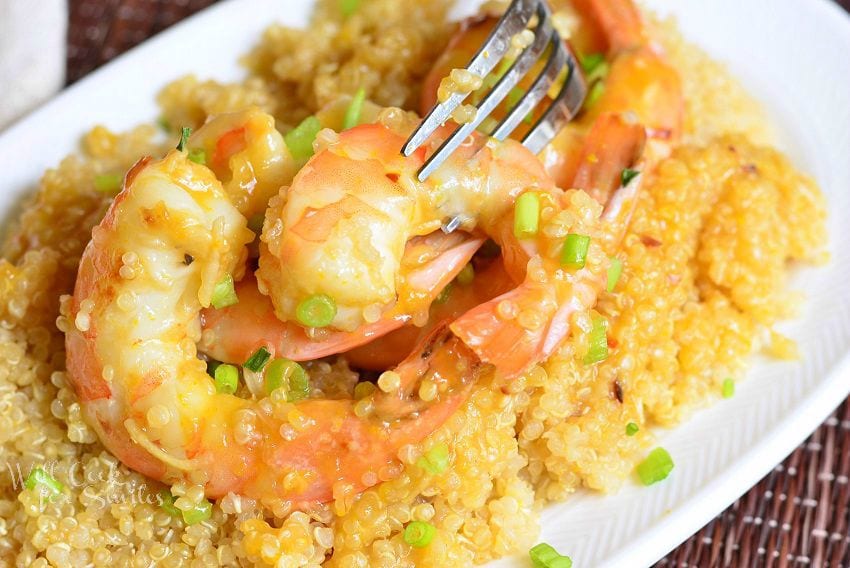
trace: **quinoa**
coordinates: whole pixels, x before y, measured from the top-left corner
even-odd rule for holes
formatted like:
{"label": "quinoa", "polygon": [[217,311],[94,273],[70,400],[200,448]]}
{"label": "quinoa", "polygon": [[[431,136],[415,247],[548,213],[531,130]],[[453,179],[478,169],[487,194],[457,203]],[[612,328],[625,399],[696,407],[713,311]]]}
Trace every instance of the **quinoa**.
{"label": "quinoa", "polygon": [[[619,488],[652,440],[650,425],[675,425],[698,408],[718,398],[726,377],[742,378],[751,352],[793,358],[794,344],[771,329],[778,320],[791,316],[799,298],[785,286],[789,261],[824,262],[825,206],[817,187],[776,151],[759,145],[770,142],[771,130],[759,108],[721,67],[681,38],[669,22],[653,23],[682,78],[687,99],[685,143],[649,176],[621,251],[624,271],[614,292],[603,294],[596,310],[610,322],[611,357],[599,365],[582,364],[584,334],[575,334],[556,355],[504,387],[491,375],[484,377],[464,406],[420,445],[402,448],[399,475],[357,495],[340,485],[332,502],[294,513],[285,502],[258,503],[232,494],[213,504],[211,517],[191,526],[162,508],[162,490],[170,491],[178,510],[187,510],[204,502],[201,487],[182,483],[168,488],[126,468],[110,455],[82,419],[80,406],[65,377],[64,330],[74,324],[59,314],[63,296],[72,292],[79,258],[112,197],[95,189],[95,175],[124,173],[138,158],[164,149],[153,125],[118,134],[97,126],[83,139],[81,151],[45,173],[16,226],[7,233],[0,262],[0,447],[9,475],[0,475],[0,564],[24,566],[198,566],[241,565],[316,566],[328,560],[336,566],[464,566],[523,551],[537,541],[539,508],[583,488],[608,492]],[[169,84],[158,97],[168,125],[200,126],[209,114],[255,106],[274,114],[285,131],[338,95],[364,87],[371,101],[415,110],[421,82],[454,28],[444,21],[450,1],[363,0],[359,9],[346,19],[331,0],[321,2],[307,31],[271,26],[244,61],[251,75],[240,85],[186,77]],[[353,396],[357,375],[341,360],[308,364],[314,396]],[[40,466],[65,486],[61,494],[50,499],[21,485],[33,466]],[[427,521],[438,529],[428,547],[413,549],[403,541],[404,526],[412,520]],[[441,443],[450,448],[447,470],[436,475],[417,465],[420,456]],[[576,191],[576,206],[591,213],[596,204]],[[474,88],[475,78],[457,76],[464,88]],[[394,376],[388,374],[378,385],[392,389]],[[640,426],[637,435],[625,435],[629,423]]]}

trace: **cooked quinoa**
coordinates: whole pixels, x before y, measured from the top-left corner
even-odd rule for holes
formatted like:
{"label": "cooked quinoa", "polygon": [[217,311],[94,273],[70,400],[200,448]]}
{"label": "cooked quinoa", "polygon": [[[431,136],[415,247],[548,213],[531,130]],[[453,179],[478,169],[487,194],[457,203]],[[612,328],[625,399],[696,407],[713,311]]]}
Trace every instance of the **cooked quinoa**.
{"label": "cooked quinoa", "polygon": [[[554,357],[503,388],[491,388],[492,376],[478,385],[466,405],[419,447],[407,446],[399,453],[405,468],[398,477],[356,495],[339,493],[334,501],[309,512],[291,512],[285,503],[260,504],[231,494],[213,505],[210,518],[190,526],[161,508],[158,493],[166,487],[126,468],[105,450],[82,419],[80,406],[66,380],[60,297],[72,291],[80,255],[112,197],[94,189],[96,175],[123,173],[142,155],[162,152],[161,138],[150,124],[119,134],[97,126],[83,138],[81,151],[45,173],[17,225],[9,229],[0,263],[0,449],[9,474],[0,475],[0,564],[23,566],[203,566],[267,564],[281,566],[463,566],[526,550],[538,540],[540,508],[583,488],[611,493],[624,483],[652,443],[651,425],[673,426],[700,407],[719,398],[726,378],[743,379],[752,352],[795,358],[794,343],[771,330],[776,321],[793,315],[798,296],[784,287],[790,261],[825,261],[825,206],[817,187],[777,152],[766,147],[771,131],[760,110],[720,66],[681,39],[670,22],[654,24],[683,80],[687,100],[686,141],[647,181],[620,254],[624,269],[615,293],[604,293],[596,309],[612,323],[609,334],[613,355],[597,366],[582,365],[586,334],[577,334]],[[255,105],[273,114],[284,132],[341,93],[353,93],[361,86],[376,104],[416,109],[420,82],[454,29],[445,21],[449,0],[364,0],[353,15],[343,18],[335,0],[320,1],[310,29],[298,31],[272,25],[244,61],[251,74],[242,84],[224,84],[187,76],[162,89],[159,100],[166,125],[200,126],[208,115]],[[311,364],[313,384],[351,391],[358,376],[341,360]],[[21,486],[21,480],[38,465],[65,486],[53,499]],[[403,529],[413,519],[436,525],[436,536],[426,548],[413,548],[403,542]],[[416,465],[420,455],[441,443],[451,448],[449,468],[437,476]],[[179,483],[171,488],[177,510],[189,510],[204,499],[201,487]],[[629,422],[640,426],[637,435],[626,435]]]}

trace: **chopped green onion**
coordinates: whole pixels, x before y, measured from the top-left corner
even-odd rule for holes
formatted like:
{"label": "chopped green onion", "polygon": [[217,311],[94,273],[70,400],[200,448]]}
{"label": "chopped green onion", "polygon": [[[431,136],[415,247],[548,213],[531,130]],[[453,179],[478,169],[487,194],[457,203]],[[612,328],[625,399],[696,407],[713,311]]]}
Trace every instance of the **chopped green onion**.
{"label": "chopped green onion", "polygon": [[433,303],[439,304],[443,304],[448,301],[451,294],[453,288],[452,283],[447,284],[435,299]]}
{"label": "chopped green onion", "polygon": [[163,116],[161,116],[157,119],[157,123],[162,130],[168,133],[171,129],[171,125],[167,118]]}
{"label": "chopped green onion", "polygon": [[260,372],[269,360],[271,358],[271,354],[267,348],[263,346],[261,346],[247,359],[243,365],[243,367],[253,372]]}
{"label": "chopped green onion", "polygon": [[303,325],[310,327],[324,327],[330,324],[336,315],[337,309],[335,301],[330,297],[324,294],[315,294],[300,302],[296,309],[296,319]]}
{"label": "chopped green onion", "polygon": [[424,548],[431,542],[436,532],[436,527],[429,523],[421,521],[413,521],[407,525],[403,534],[404,541],[409,545],[415,548]]}
{"label": "chopped green onion", "polygon": [[347,18],[354,14],[353,13],[357,11],[361,0],[339,0],[339,8],[344,17]]}
{"label": "chopped green onion", "polygon": [[189,150],[188,155],[188,159],[191,161],[201,165],[206,165],[207,161],[206,151],[201,148],[194,148]]}
{"label": "chopped green onion", "polygon": [[514,63],[516,58],[507,57],[502,60],[499,65],[493,73],[496,79],[501,79],[509,70]]}
{"label": "chopped green onion", "polygon": [[612,256],[607,272],[607,285],[606,289],[608,293],[613,292],[620,277],[622,272],[622,261],[618,258]]}
{"label": "chopped green onion", "polygon": [[589,236],[574,234],[572,233],[567,235],[561,252],[560,259],[561,265],[571,268],[580,269],[584,267],[591,240]]}
{"label": "chopped green onion", "polygon": [[593,106],[601,97],[604,93],[605,89],[605,84],[601,81],[596,81],[592,86],[586,98],[585,102],[585,106],[588,107]]}
{"label": "chopped green onion", "polygon": [[507,96],[507,103],[509,108],[513,108],[519,101],[523,97],[524,91],[518,87],[514,87],[509,92]]}
{"label": "chopped green onion", "polygon": [[584,359],[584,365],[594,364],[605,360],[608,356],[607,329],[607,320],[599,315],[592,318],[592,327],[589,333],[589,347]]}
{"label": "chopped green onion", "polygon": [[639,427],[636,423],[632,422],[629,422],[626,426],[625,431],[627,436],[634,436],[639,431]]}
{"label": "chopped green onion", "polygon": [[646,459],[637,466],[636,471],[639,478],[643,484],[648,486],[667,478],[674,466],[671,456],[665,449],[659,447],[651,451]]}
{"label": "chopped green onion", "polygon": [[184,522],[188,525],[193,525],[206,520],[210,518],[212,514],[212,505],[208,500],[204,499],[203,501],[187,511],[182,511],[182,515]]}
{"label": "chopped green onion", "polygon": [[456,278],[459,284],[466,286],[473,282],[475,275],[474,268],[471,263],[467,263],[464,267],[458,274]]}
{"label": "chopped green onion", "polygon": [[603,53],[594,53],[580,58],[580,62],[584,72],[585,72],[585,78],[588,84],[593,83],[607,76],[609,68]]}
{"label": "chopped green onion", "polygon": [[722,390],[722,396],[727,399],[733,397],[735,393],[735,381],[731,378],[727,378],[723,381]]}
{"label": "chopped green onion", "polygon": [[41,467],[35,467],[30,472],[24,482],[24,485],[27,489],[32,490],[39,486],[43,487],[50,491],[52,494],[57,495],[61,493],[64,489],[64,485],[49,474]]}
{"label": "chopped green onion", "polygon": [[553,547],[546,543],[540,543],[530,549],[529,554],[534,568],[571,568],[572,562],[570,557],[562,555]]}
{"label": "chopped green onion", "polygon": [[321,124],[316,116],[310,116],[305,119],[297,126],[285,135],[284,139],[289,150],[293,157],[299,161],[305,161],[313,155],[313,142],[316,136],[321,129]]}
{"label": "chopped green onion", "polygon": [[239,376],[237,367],[229,364],[219,364],[214,371],[214,381],[217,393],[232,394],[236,392],[238,385],[238,378]]}
{"label": "chopped green onion", "polygon": [[215,378],[215,371],[222,363],[218,361],[214,360],[208,360],[207,363],[207,374],[214,378]]}
{"label": "chopped green onion", "polygon": [[605,55],[602,53],[593,53],[578,57],[583,70],[586,73],[591,73],[595,69],[601,64],[605,63]]}
{"label": "chopped green onion", "polygon": [[181,516],[181,511],[174,506],[175,498],[169,490],[164,489],[159,492],[160,502],[160,508],[171,516],[176,517]]}
{"label": "chopped green onion", "polygon": [[94,177],[94,185],[97,192],[112,194],[117,194],[121,189],[123,181],[123,176],[120,174],[101,174]]}
{"label": "chopped green onion", "polygon": [[[518,104],[520,100],[526,92],[516,86],[508,93],[507,100],[508,109],[512,110]],[[531,123],[533,116],[533,110],[530,110],[523,120],[526,123]]]}
{"label": "chopped green onion", "polygon": [[481,122],[477,128],[477,131],[489,137],[495,130],[499,123],[497,120],[490,116],[488,116]]}
{"label": "chopped green onion", "polygon": [[440,443],[433,447],[417,460],[416,465],[434,476],[442,473],[448,468],[450,461],[449,450],[446,444]]}
{"label": "chopped green onion", "polygon": [[628,186],[633,179],[639,175],[640,172],[641,171],[629,168],[625,168],[621,174],[621,178],[622,186],[624,187]]}
{"label": "chopped green onion", "polygon": [[279,388],[286,388],[287,397],[287,401],[294,402],[307,398],[309,394],[309,378],[304,368],[296,362],[285,358],[276,358],[267,367],[265,375],[265,385],[267,393],[271,394],[271,392]]}
{"label": "chopped green onion", "polygon": [[176,148],[179,151],[184,151],[188,142],[189,137],[190,137],[192,130],[190,127],[181,127],[181,135],[180,139]]}
{"label": "chopped green onion", "polygon": [[215,285],[211,298],[211,305],[216,309],[220,309],[238,303],[238,297],[235,291],[232,275],[228,274]]}
{"label": "chopped green onion", "polygon": [[345,130],[353,128],[359,124],[362,109],[365,99],[365,89],[361,88],[355,94],[346,111],[343,124],[343,129]]}
{"label": "chopped green onion", "polygon": [[539,195],[535,192],[525,192],[518,197],[515,204],[514,219],[514,234],[516,238],[521,239],[533,237],[537,234],[539,225],[540,203]]}

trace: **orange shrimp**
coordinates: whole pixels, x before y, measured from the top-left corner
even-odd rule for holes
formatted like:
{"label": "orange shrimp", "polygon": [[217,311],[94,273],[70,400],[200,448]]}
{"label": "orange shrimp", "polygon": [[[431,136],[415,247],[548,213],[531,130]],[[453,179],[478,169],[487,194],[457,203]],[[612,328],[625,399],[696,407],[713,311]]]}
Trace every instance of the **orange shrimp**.
{"label": "orange shrimp", "polygon": [[[579,167],[584,138],[599,116],[606,114],[634,113],[637,121],[648,129],[649,139],[648,151],[662,157],[681,133],[684,110],[682,90],[678,74],[665,60],[661,47],[651,41],[639,11],[631,0],[558,0],[553,3],[553,11],[566,10],[577,17],[578,25],[568,33],[570,46],[583,59],[596,54],[606,54],[606,59],[599,67],[608,69],[597,90],[578,119],[560,131],[553,141],[542,150],[539,157],[557,186],[570,188]],[[465,67],[498,20],[493,17],[473,17],[462,23],[426,77],[420,103],[420,112],[425,113],[435,104],[441,82],[453,69]],[[534,69],[518,87],[519,91],[527,88],[534,74]],[[512,136],[520,139],[527,130],[519,128]],[[545,107],[548,101],[544,100],[535,112]]]}
{"label": "orange shrimp", "polygon": [[[218,361],[241,364],[261,347],[267,348],[273,356],[285,357],[295,361],[308,361],[354,349],[402,327],[414,319],[414,314],[403,311],[391,311],[375,322],[362,325],[354,331],[322,330],[318,336],[309,336],[306,328],[295,322],[283,322],[277,318],[270,298],[260,293],[255,277],[249,273],[236,286],[237,304],[221,309],[205,308],[201,313],[201,322],[205,331],[198,347],[210,357]],[[469,261],[485,240],[457,232],[449,234],[439,231],[430,235],[415,238],[407,243],[402,265],[411,267],[405,271],[407,281],[422,293],[419,301],[427,308],[442,290]]]}
{"label": "orange shrimp", "polygon": [[[106,446],[128,466],[164,482],[187,480],[203,484],[210,498],[234,492],[258,499],[287,499],[297,506],[331,499],[335,492],[358,491],[397,474],[399,447],[421,440],[455,411],[483,370],[466,347],[443,328],[435,329],[414,354],[396,368],[397,387],[388,392],[379,390],[360,400],[307,400],[290,404],[281,388],[257,400],[217,391],[194,347],[200,337],[199,312],[209,302],[217,282],[244,262],[246,244],[253,238],[241,216],[209,169],[189,161],[183,152],[171,152],[163,161],[142,160],[127,176],[124,189],[116,198],[83,255],[72,301],[63,310],[74,324],[66,339],[68,373],[88,420]],[[430,401],[418,397],[421,381],[429,380],[437,387]]]}

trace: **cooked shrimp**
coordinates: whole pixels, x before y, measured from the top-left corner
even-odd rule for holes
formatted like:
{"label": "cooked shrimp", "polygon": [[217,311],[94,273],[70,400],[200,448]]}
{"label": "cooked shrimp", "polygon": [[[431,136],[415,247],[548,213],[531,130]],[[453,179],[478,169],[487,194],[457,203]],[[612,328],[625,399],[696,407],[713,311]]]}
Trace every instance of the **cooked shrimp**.
{"label": "cooked shrimp", "polygon": [[[195,348],[200,337],[199,312],[209,302],[216,283],[241,267],[252,233],[210,170],[187,160],[185,154],[174,151],[161,161],[142,160],[127,176],[125,184],[84,253],[69,313],[76,326],[67,333],[68,372],[89,420],[106,446],[128,466],[167,483],[185,479],[204,484],[208,495],[215,498],[231,491],[259,499],[286,499],[298,504],[330,500],[334,495],[358,491],[398,473],[397,452],[402,445],[420,441],[454,412],[483,369],[468,349],[444,329],[436,329],[411,357],[396,368],[392,386],[359,400],[307,400],[291,404],[274,392],[259,401],[218,392]],[[435,385],[427,401],[419,397],[419,385],[426,380]]]}
{"label": "cooked shrimp", "polygon": [[437,326],[449,323],[472,308],[493,298],[513,288],[515,284],[505,270],[500,258],[495,258],[477,266],[473,282],[460,282],[456,280],[444,288],[440,293],[440,298],[431,305],[426,323],[421,327],[414,325],[408,325],[344,353],[346,359],[353,367],[379,371],[392,367],[409,354]]}
{"label": "cooked shrimp", "polygon": [[193,159],[203,163],[212,170],[223,185],[228,197],[241,214],[250,219],[264,212],[270,199],[279,192],[281,187],[290,183],[296,171],[296,165],[280,133],[276,130],[274,118],[254,108],[243,111],[214,116],[189,138],[189,151]]}
{"label": "cooked shrimp", "polygon": [[[284,357],[297,361],[307,361],[350,350],[391,332],[427,314],[421,311],[417,314],[395,309],[380,316],[377,321],[363,324],[353,332],[330,330],[315,330],[309,336],[307,328],[296,322],[284,322],[277,318],[270,298],[259,291],[256,280],[251,273],[235,285],[239,303],[222,309],[207,308],[202,311],[202,324],[204,331],[199,347],[204,353],[218,361],[242,364],[260,347],[266,347],[272,355]],[[484,240],[459,232],[448,234],[438,231],[424,237],[416,237],[407,243],[401,262],[401,270],[412,289],[417,290],[425,311],[441,291],[468,262]]]}
{"label": "cooked shrimp", "polygon": [[[649,152],[663,156],[680,133],[684,112],[684,101],[679,77],[675,70],[666,63],[662,49],[651,41],[639,11],[631,0],[560,0],[553,3],[553,9],[567,11],[578,23],[573,30],[562,30],[572,49],[585,61],[605,55],[597,70],[607,68],[607,74],[598,80],[597,95],[591,95],[582,114],[560,132],[539,156],[557,187],[571,187],[578,169],[585,136],[602,114],[634,113],[637,121],[649,130]],[[425,114],[436,101],[442,81],[455,69],[465,67],[498,20],[494,17],[474,17],[463,22],[429,73],[423,87],[420,109]],[[518,94],[528,88],[535,70],[514,90]],[[498,71],[483,79],[484,88],[491,86]],[[523,126],[512,135],[518,138],[525,134],[527,126]],[[538,106],[543,109],[548,102],[547,98]]]}
{"label": "cooked shrimp", "polygon": [[[428,307],[424,291],[411,284],[400,270],[406,243],[413,237],[430,234],[450,220],[461,230],[492,234],[496,238],[505,213],[512,210],[514,198],[531,187],[558,194],[536,159],[516,142],[487,145],[477,153],[482,137],[472,138],[468,146],[455,154],[446,166],[422,184],[415,177],[424,160],[425,147],[408,157],[400,156],[399,149],[415,123],[409,122],[395,132],[382,124],[363,125],[339,134],[338,140],[314,156],[298,174],[282,199],[273,200],[268,209],[257,276],[261,291],[271,297],[278,319],[296,322],[298,305],[315,296],[333,299],[335,314],[329,327],[349,332],[372,320],[371,313],[393,310],[411,314]],[[509,241],[503,246],[518,246]]]}

